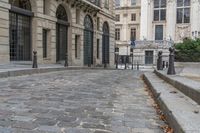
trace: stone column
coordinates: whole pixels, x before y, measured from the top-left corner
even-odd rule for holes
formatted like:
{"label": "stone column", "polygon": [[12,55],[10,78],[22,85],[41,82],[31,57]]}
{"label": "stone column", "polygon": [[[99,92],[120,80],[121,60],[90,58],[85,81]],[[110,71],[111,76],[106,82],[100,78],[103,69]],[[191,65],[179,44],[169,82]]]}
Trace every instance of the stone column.
{"label": "stone column", "polygon": [[170,39],[171,38],[173,40],[175,40],[175,36],[176,22],[176,0],[168,0],[167,4],[166,15],[167,22],[166,27],[166,39]]}

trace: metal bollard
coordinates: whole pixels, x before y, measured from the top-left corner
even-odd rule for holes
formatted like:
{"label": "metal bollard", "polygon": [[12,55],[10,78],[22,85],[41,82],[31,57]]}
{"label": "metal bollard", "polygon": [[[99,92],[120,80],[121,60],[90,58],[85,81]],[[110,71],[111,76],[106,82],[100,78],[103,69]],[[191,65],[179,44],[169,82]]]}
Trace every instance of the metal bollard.
{"label": "metal bollard", "polygon": [[68,67],[68,53],[66,53],[65,60],[65,62],[64,67]]}
{"label": "metal bollard", "polygon": [[34,50],[33,53],[33,61],[32,68],[38,68],[37,59],[37,51]]}
{"label": "metal bollard", "polygon": [[169,49],[170,53],[169,58],[169,66],[167,74],[170,75],[175,75],[176,74],[174,64],[174,58],[175,54],[173,53],[175,53],[175,49],[171,47]]}
{"label": "metal bollard", "polygon": [[157,70],[163,70],[162,61],[162,51],[159,51],[158,53],[157,66]]}
{"label": "metal bollard", "polygon": [[137,70],[139,70],[139,62],[137,62]]}
{"label": "metal bollard", "polygon": [[166,62],[166,68],[170,67],[169,66],[168,62]]}
{"label": "metal bollard", "polygon": [[165,61],[163,61],[162,66],[163,70],[165,67]]}

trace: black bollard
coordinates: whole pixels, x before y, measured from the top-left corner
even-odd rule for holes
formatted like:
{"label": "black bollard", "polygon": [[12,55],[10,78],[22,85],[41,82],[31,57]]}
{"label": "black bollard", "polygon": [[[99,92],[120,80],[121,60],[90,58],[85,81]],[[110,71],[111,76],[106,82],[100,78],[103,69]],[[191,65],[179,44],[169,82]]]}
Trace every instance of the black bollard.
{"label": "black bollard", "polygon": [[163,70],[165,67],[165,61],[163,61],[162,66]]}
{"label": "black bollard", "polygon": [[170,53],[169,58],[169,66],[167,74],[170,75],[175,75],[176,74],[174,64],[174,58],[175,54],[173,53],[175,53],[175,49],[171,47],[169,49]]}
{"label": "black bollard", "polygon": [[158,53],[157,66],[157,70],[163,70],[162,63],[162,51],[159,51]]}
{"label": "black bollard", "polygon": [[118,69],[118,54],[116,54],[116,69]]}
{"label": "black bollard", "polygon": [[137,62],[137,70],[139,70],[139,62]]}
{"label": "black bollard", "polygon": [[169,66],[168,62],[166,62],[166,68],[170,67]]}
{"label": "black bollard", "polygon": [[32,68],[38,68],[37,59],[37,51],[34,50],[33,53],[33,61]]}
{"label": "black bollard", "polygon": [[127,63],[126,56],[124,56],[125,58],[125,69],[127,69]]}
{"label": "black bollard", "polygon": [[68,54],[66,52],[65,60],[64,67],[68,67]]}

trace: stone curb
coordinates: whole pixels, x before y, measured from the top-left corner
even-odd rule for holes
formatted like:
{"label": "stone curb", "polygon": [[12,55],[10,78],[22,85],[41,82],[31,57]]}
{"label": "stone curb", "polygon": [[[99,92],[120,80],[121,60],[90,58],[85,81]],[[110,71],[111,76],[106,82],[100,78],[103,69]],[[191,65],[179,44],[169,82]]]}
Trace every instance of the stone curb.
{"label": "stone curb", "polygon": [[12,72],[12,70],[5,72],[0,72],[0,78],[14,77],[18,76],[29,75],[36,74],[45,73],[57,71],[75,70],[87,69],[94,70],[117,70],[113,68],[105,68],[107,69],[101,68],[96,68],[80,67],[70,67],[66,68],[64,67],[62,68],[44,68],[30,69],[14,70]]}
{"label": "stone curb", "polygon": [[155,89],[146,75],[147,74],[143,74],[143,77],[144,81],[147,85],[153,94],[154,98],[154,99],[158,104],[161,110],[162,110],[166,117],[167,121],[172,128],[174,129],[175,133],[184,133],[184,130],[183,129],[178,122],[171,112],[171,111],[165,103],[165,102],[160,96],[159,98],[160,93],[161,92],[159,92]]}
{"label": "stone curb", "polygon": [[154,73],[159,77],[176,88],[187,96],[191,98],[193,100],[199,104],[200,104],[200,83],[197,82],[189,79],[183,78],[185,77],[175,76],[170,76],[156,70],[154,70]]}

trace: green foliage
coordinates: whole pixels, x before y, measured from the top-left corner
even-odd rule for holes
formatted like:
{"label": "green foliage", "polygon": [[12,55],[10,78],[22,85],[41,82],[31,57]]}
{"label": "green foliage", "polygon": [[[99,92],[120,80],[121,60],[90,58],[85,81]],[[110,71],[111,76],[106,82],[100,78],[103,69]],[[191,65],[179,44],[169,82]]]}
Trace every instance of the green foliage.
{"label": "green foliage", "polygon": [[176,51],[177,49],[176,54],[176,58],[175,56],[176,61],[187,62],[200,62],[200,39],[196,39],[194,40],[190,39],[186,39],[182,42],[184,43],[179,43],[175,45]]}

